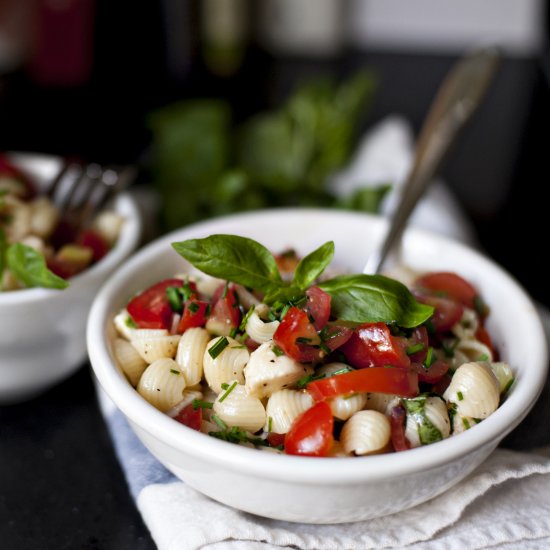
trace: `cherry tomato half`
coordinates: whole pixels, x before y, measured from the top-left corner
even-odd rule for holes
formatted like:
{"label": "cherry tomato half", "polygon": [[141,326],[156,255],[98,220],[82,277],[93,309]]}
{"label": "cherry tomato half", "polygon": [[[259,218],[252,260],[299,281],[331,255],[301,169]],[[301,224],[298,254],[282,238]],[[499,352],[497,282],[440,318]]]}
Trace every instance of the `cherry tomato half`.
{"label": "cherry tomato half", "polygon": [[420,291],[414,290],[413,293],[416,299],[420,302],[434,307],[434,312],[430,320],[431,325],[437,334],[448,331],[461,319],[465,307],[460,303],[452,299],[437,296],[429,294],[424,291]]}
{"label": "cherry tomato half", "polygon": [[207,317],[207,312],[210,305],[207,301],[198,300],[192,297],[185,303],[181,318],[178,324],[177,331],[179,333],[184,333],[188,328],[197,327],[202,327],[205,325]]}
{"label": "cherry tomato half", "polygon": [[305,293],[307,298],[307,301],[304,309],[312,319],[316,330],[319,331],[326,325],[329,319],[331,310],[331,296],[317,286],[314,286],[307,289]]}
{"label": "cherry tomato half", "polygon": [[474,302],[479,293],[476,288],[463,278],[454,272],[432,272],[421,276],[416,280],[414,286],[436,292],[440,292],[445,294],[445,296],[459,302],[469,308],[474,309],[475,305]]}
{"label": "cherry tomato half", "polygon": [[130,300],[127,306],[127,311],[139,328],[162,329],[169,329],[173,313],[167,296],[166,289],[170,287],[181,287],[183,284],[183,280],[174,278],[161,281],[148,288]]}
{"label": "cherry tomato half", "polygon": [[285,354],[300,362],[310,362],[319,359],[321,352],[319,348],[313,347],[320,343],[320,338],[314,326],[310,321],[305,311],[293,306],[289,309],[277,328],[273,336],[274,343],[283,350]]}
{"label": "cherry tomato half", "polygon": [[183,424],[195,430],[200,431],[202,422],[202,409],[200,408],[194,409],[191,403],[180,410],[176,416],[174,416],[174,419]]}
{"label": "cherry tomato half", "polygon": [[358,392],[374,392],[392,394],[404,397],[414,397],[419,393],[417,372],[410,369],[391,367],[369,367],[310,382],[307,386],[307,390],[312,396],[315,401],[321,401],[341,395],[347,395]]}
{"label": "cherry tomato half", "polygon": [[285,437],[285,454],[308,456],[327,456],[333,444],[333,430],[334,422],[332,412],[330,406],[325,402],[320,402],[315,404],[300,415],[295,419]]}
{"label": "cherry tomato half", "polygon": [[380,367],[389,365],[393,366],[406,368],[410,366],[410,360],[405,351],[403,343],[391,334],[388,327],[385,323],[380,322],[376,323],[366,323],[358,326],[348,341],[343,344],[340,349],[344,354],[351,365],[357,368]]}
{"label": "cherry tomato half", "polygon": [[213,306],[210,316],[217,324],[228,327],[227,334],[232,329],[239,327],[241,320],[241,314],[234,285],[227,286],[223,283],[216,291],[212,299]]}

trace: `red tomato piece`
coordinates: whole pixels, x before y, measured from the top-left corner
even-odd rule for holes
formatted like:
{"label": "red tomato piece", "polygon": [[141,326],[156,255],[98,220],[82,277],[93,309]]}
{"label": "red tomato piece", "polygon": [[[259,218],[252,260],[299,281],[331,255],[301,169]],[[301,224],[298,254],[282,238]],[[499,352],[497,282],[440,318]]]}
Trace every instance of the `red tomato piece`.
{"label": "red tomato piece", "polygon": [[312,319],[316,330],[319,331],[326,325],[329,319],[331,310],[331,296],[317,286],[313,286],[306,290],[307,301],[304,309]]}
{"label": "red tomato piece", "polygon": [[183,312],[177,328],[177,333],[184,333],[188,328],[195,327],[202,327],[205,325],[207,318],[207,313],[210,305],[209,302],[195,299],[192,297],[185,303]]}
{"label": "red tomato piece", "polygon": [[436,360],[427,368],[419,362],[412,362],[412,367],[418,374],[419,381],[431,384],[437,384],[442,381],[442,380],[449,370],[449,366],[444,360]]}
{"label": "red tomato piece", "polygon": [[272,447],[276,447],[283,446],[284,448],[285,442],[285,434],[279,434],[274,432],[270,432],[267,436],[267,440]]}
{"label": "red tomato piece", "polygon": [[316,402],[342,395],[347,395],[358,392],[375,392],[393,394],[405,397],[413,397],[419,394],[418,381],[418,374],[413,369],[385,367],[369,367],[310,382],[307,386],[307,390]]}
{"label": "red tomato piece", "polygon": [[330,351],[334,351],[340,347],[351,338],[354,330],[349,327],[333,323],[324,326],[322,334],[323,343]]}
{"label": "red tomato piece", "polygon": [[87,229],[80,234],[77,242],[81,245],[92,249],[93,253],[93,262],[96,262],[102,259],[109,251],[109,244],[101,234],[96,231],[89,229]]}
{"label": "red tomato piece", "polygon": [[241,321],[241,313],[234,285],[227,286],[223,284],[215,291],[212,301],[213,305],[210,317],[222,325],[226,325],[229,329],[238,328]]}
{"label": "red tomato piece", "polygon": [[450,330],[461,318],[465,307],[460,303],[452,299],[443,298],[420,291],[413,291],[415,297],[419,302],[430,305],[434,307],[434,312],[430,321],[436,333],[441,333]]}
{"label": "red tomato piece", "polygon": [[498,355],[497,351],[494,346],[491,338],[487,330],[483,325],[479,325],[479,326],[475,334],[475,338],[488,347],[491,351],[493,355],[493,360],[498,360]]}
{"label": "red tomato piece", "polygon": [[171,321],[173,313],[167,296],[166,289],[170,287],[181,288],[184,282],[180,279],[166,279],[155,284],[150,287],[131,299],[127,306],[127,310],[134,321],[140,328],[160,329],[169,329],[171,325]]}
{"label": "red tomato piece", "polygon": [[46,262],[48,269],[58,276],[64,279],[68,279],[72,277],[78,273],[77,265],[76,267],[75,264],[65,261],[54,256],[47,258]]}
{"label": "red tomato piece", "polygon": [[333,444],[333,432],[334,420],[330,406],[325,402],[320,402],[315,404],[300,415],[295,419],[285,437],[285,454],[308,456],[327,456]]}
{"label": "red tomato piece", "polygon": [[402,451],[410,449],[410,444],[405,435],[406,412],[402,406],[397,406],[392,408],[390,417],[391,433],[391,439],[393,447],[396,452]]}
{"label": "red tomato piece", "polygon": [[389,365],[406,368],[410,366],[410,360],[406,354],[403,344],[396,337],[392,336],[387,325],[381,322],[376,323],[366,323],[358,326],[350,338],[340,348],[352,366],[357,368],[380,367]]}
{"label": "red tomato piece", "polygon": [[476,288],[463,278],[454,272],[433,272],[420,276],[415,282],[414,286],[428,290],[432,292],[436,292],[445,293],[444,297],[448,297],[459,302],[469,308],[475,309],[475,300],[479,293]]}
{"label": "red tomato piece", "polygon": [[285,354],[300,362],[311,362],[319,359],[321,354],[320,348],[313,347],[320,343],[320,339],[314,326],[310,321],[306,312],[293,306],[289,309],[277,328],[273,336],[274,343],[283,350]]}
{"label": "red tomato piece", "polygon": [[419,351],[412,353],[407,353],[411,362],[423,362],[427,354],[429,346],[429,341],[428,332],[425,326],[421,326],[415,328],[406,342],[406,352],[421,345],[422,347]]}
{"label": "red tomato piece", "polygon": [[180,410],[174,418],[177,421],[195,430],[200,431],[202,422],[202,408],[193,408],[193,404],[189,404]]}

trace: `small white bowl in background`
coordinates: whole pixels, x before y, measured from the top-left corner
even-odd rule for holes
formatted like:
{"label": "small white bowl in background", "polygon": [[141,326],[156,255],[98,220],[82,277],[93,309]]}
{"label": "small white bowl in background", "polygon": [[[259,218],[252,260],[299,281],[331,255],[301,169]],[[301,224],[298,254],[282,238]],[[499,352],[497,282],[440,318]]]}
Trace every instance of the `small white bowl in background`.
{"label": "small white bowl in background", "polygon": [[273,454],[224,442],[181,425],[146,402],[128,383],[113,358],[111,343],[114,333],[112,319],[133,294],[159,280],[185,270],[189,266],[171,247],[172,242],[219,233],[237,234],[254,238],[276,253],[293,246],[299,254],[306,254],[330,239],[335,241],[334,265],[356,272],[361,271],[369,254],[384,235],[387,225],[386,219],[369,215],[322,209],[279,209],[218,218],[181,229],[152,242],[126,262],[100,290],[91,309],[87,330],[88,349],[93,369],[102,388],[127,418],[135,433],[158,460],[187,484],[218,501],[242,510],[270,518],[307,523],[338,523],[363,520],[401,511],[426,501],[451,488],[487,458],[503,438],[518,425],[532,407],[541,391],[547,374],[547,348],[542,325],[533,302],[513,278],[491,260],[464,245],[421,230],[410,229],[405,234],[401,257],[403,264],[419,271],[451,270],[459,273],[476,285],[491,309],[487,327],[503,360],[509,362],[516,374],[516,382],[508,398],[492,415],[466,432],[434,444],[398,453],[352,458],[315,458]]}
{"label": "small white bowl in background", "polygon": [[[71,279],[69,287],[62,290],[35,288],[0,292],[0,405],[12,404],[31,399],[66,378],[84,364],[87,354],[85,337],[86,319],[93,300],[100,286],[108,277],[139,245],[141,232],[141,214],[135,201],[128,192],[118,195],[114,205],[115,210],[124,217],[123,227],[115,245],[102,260]],[[58,173],[62,159],[54,156],[30,153],[19,153],[11,156],[11,160],[41,188]]]}

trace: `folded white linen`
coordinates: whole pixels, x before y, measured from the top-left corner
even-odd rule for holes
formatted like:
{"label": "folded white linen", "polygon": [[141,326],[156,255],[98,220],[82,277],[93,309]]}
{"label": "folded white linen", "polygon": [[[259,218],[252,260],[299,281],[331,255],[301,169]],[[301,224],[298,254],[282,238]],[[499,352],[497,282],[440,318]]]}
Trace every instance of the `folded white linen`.
{"label": "folded white linen", "polygon": [[[203,496],[174,477],[141,444],[122,415],[98,386],[99,401],[130,489],[143,518],[160,550],[263,550],[287,547],[312,550],[328,550],[400,548],[430,550],[456,550],[500,547],[506,549],[550,548],[550,447],[539,453],[513,451],[499,448],[473,473],[452,489],[430,501],[409,510],[381,518],[355,523],[332,525],[307,525],[266,519],[232,509]],[[383,121],[366,135],[348,169],[335,176],[329,185],[340,194],[350,193],[359,186],[393,182],[394,189],[383,205],[384,213],[391,214],[412,158],[412,134],[406,122],[397,116]],[[412,216],[411,224],[438,232],[469,244],[475,244],[475,234],[454,198],[442,183],[435,183]],[[548,404],[548,394],[538,404]],[[550,436],[539,440],[550,444]]]}

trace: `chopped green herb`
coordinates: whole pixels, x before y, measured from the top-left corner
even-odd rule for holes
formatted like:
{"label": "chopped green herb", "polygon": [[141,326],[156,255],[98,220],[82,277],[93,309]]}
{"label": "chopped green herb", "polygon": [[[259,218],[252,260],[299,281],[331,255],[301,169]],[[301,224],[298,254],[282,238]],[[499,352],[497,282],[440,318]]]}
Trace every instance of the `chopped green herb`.
{"label": "chopped green herb", "polygon": [[170,373],[177,375],[180,375],[181,373],[181,372],[175,369],[170,369]]}
{"label": "chopped green herb", "polygon": [[478,357],[477,361],[480,361],[485,362],[490,360],[489,356],[487,354],[483,354]]}
{"label": "chopped green herb", "polygon": [[457,346],[459,342],[459,339],[457,339],[449,346],[442,342],[441,344],[441,348],[442,348],[445,354],[445,356],[450,357],[448,358],[454,357],[454,353]]}
{"label": "chopped green herb", "polygon": [[503,395],[506,395],[508,391],[509,391],[515,380],[514,378],[511,378],[507,383],[502,392]]}
{"label": "chopped green herb", "polygon": [[281,348],[280,349],[277,345],[273,345],[272,348],[273,353],[277,356],[279,357],[283,355],[284,355],[284,353]]}
{"label": "chopped green herb", "polygon": [[134,329],[138,327],[138,326],[134,320],[129,315],[125,318],[124,323],[128,328]]}
{"label": "chopped green herb", "polygon": [[271,432],[272,430],[273,419],[270,415],[268,418],[268,432]]}
{"label": "chopped green herb", "polygon": [[212,359],[216,359],[223,351],[229,344],[227,337],[223,336],[210,348],[209,348],[208,352]]}
{"label": "chopped green herb", "polygon": [[483,318],[487,316],[489,313],[489,308],[487,305],[479,295],[475,295],[473,302],[475,311]]}
{"label": "chopped green herb", "polygon": [[176,287],[166,287],[166,293],[170,307],[171,307],[172,311],[176,312],[181,313],[183,309],[183,302],[182,295]]}
{"label": "chopped green herb", "polygon": [[223,292],[221,296],[221,299],[225,299],[226,298],[229,286],[229,281],[226,281],[224,287]]}
{"label": "chopped green herb", "polygon": [[299,337],[295,339],[296,343],[306,344],[310,344],[312,341],[312,339],[311,338],[303,337]]}
{"label": "chopped green herb", "polygon": [[302,389],[306,387],[309,383],[313,381],[322,379],[326,377],[327,376],[323,373],[321,374],[314,374],[306,375],[299,379],[296,384],[297,388]]}
{"label": "chopped green herb", "polygon": [[229,384],[225,382],[223,383],[221,383],[221,389],[223,390],[227,390],[229,388]]}
{"label": "chopped green herb", "polygon": [[457,392],[457,397],[459,401],[462,401],[464,398],[463,393],[460,391]]}
{"label": "chopped green herb", "polygon": [[246,330],[246,326],[250,317],[254,311],[256,306],[252,305],[245,315],[244,315],[239,327],[239,331],[244,331]]}
{"label": "chopped green herb", "polygon": [[430,318],[424,322],[424,326],[425,326],[429,334],[435,334],[436,330],[434,325]]}
{"label": "chopped green herb", "polygon": [[426,357],[423,362],[424,368],[429,369],[434,362],[435,360],[434,351],[432,346],[429,346],[427,352]]}
{"label": "chopped green herb", "polygon": [[443,439],[443,436],[441,432],[431,421],[428,417],[425,410],[427,395],[421,395],[417,397],[409,399],[403,399],[402,402],[406,410],[408,415],[417,424],[419,438],[422,444],[425,445],[430,444]]}
{"label": "chopped green herb", "polygon": [[222,430],[227,430],[228,428],[227,424],[215,414],[212,414],[211,416],[211,420]]}
{"label": "chopped green herb", "polygon": [[407,347],[405,351],[407,355],[412,355],[421,351],[425,348],[423,343],[417,343],[417,344]]}
{"label": "chopped green herb", "polygon": [[188,308],[191,313],[196,313],[198,310],[199,312],[200,307],[196,302],[192,301],[188,303]]}
{"label": "chopped green herb", "polygon": [[234,339],[236,337],[238,330],[238,328],[237,327],[233,327],[230,331],[230,332],[229,336]]}
{"label": "chopped green herb", "polygon": [[219,398],[219,402],[223,402],[228,396],[235,388],[237,385],[237,381],[234,381],[231,386],[227,388],[224,394]]}
{"label": "chopped green herb", "polygon": [[208,409],[212,409],[213,407],[213,403],[211,402],[201,400],[197,399],[193,399],[192,404],[193,409],[196,410],[199,408]]}
{"label": "chopped green herb", "polygon": [[465,429],[470,429],[470,424],[467,418],[466,417],[462,417],[462,422]]}

